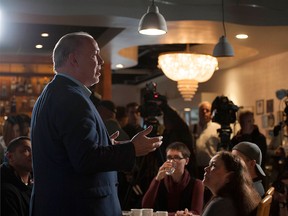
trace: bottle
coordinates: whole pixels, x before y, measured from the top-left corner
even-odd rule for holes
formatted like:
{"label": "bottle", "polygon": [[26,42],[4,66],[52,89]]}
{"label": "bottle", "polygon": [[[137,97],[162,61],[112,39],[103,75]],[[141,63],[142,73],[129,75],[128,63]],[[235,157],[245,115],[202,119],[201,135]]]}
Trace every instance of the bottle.
{"label": "bottle", "polygon": [[39,95],[40,94],[42,89],[41,88],[41,84],[39,79],[37,79],[36,84],[36,94]]}
{"label": "bottle", "polygon": [[27,94],[31,94],[29,95],[33,94],[33,89],[32,84],[30,78],[27,83]]}
{"label": "bottle", "polygon": [[16,96],[14,96],[16,95],[12,96],[10,103],[10,112],[12,113],[16,113],[17,111],[17,107]]}
{"label": "bottle", "polygon": [[11,94],[15,94],[16,92],[16,88],[17,88],[16,84],[17,82],[15,77],[13,77],[11,83],[10,90],[11,88]]}
{"label": "bottle", "polygon": [[30,97],[29,102],[29,108],[32,109],[33,108],[36,101],[34,97]]}
{"label": "bottle", "polygon": [[5,80],[2,84],[1,91],[1,96],[2,98],[6,98],[7,96],[7,86]]}

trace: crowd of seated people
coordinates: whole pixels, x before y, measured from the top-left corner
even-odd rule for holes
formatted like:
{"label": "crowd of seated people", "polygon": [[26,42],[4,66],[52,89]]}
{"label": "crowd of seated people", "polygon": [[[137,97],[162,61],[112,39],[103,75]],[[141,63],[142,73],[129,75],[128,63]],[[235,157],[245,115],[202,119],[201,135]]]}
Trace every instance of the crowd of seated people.
{"label": "crowd of seated people", "polygon": [[[253,113],[245,111],[239,115],[241,128],[237,134],[232,138],[230,148],[224,151],[213,152],[208,165],[204,166],[203,172],[199,174],[199,166],[196,159],[198,154],[193,132],[177,112],[166,103],[161,107],[163,114],[163,128],[161,132],[163,136],[163,146],[159,149],[161,157],[153,167],[144,163],[150,160],[147,156],[138,158],[131,172],[118,172],[119,184],[118,194],[122,210],[128,210],[135,208],[152,208],[158,210],[168,211],[170,216],[201,215],[205,216],[216,215],[245,215],[249,216],[254,215],[258,204],[268,188],[265,184],[266,176],[265,164],[272,158],[279,162],[280,158],[283,163],[277,163],[277,176],[270,180],[269,186],[273,185],[276,189],[274,206],[271,210],[279,212],[279,203],[284,203],[287,209],[287,196],[283,197],[280,192],[287,191],[288,185],[284,176],[288,171],[286,151],[282,143],[274,144],[279,137],[273,137],[271,144],[267,147],[265,136],[259,132],[258,128],[254,123]],[[138,132],[143,130],[138,103],[129,103],[126,107],[117,106],[110,100],[99,100],[95,105],[105,124],[109,135],[116,131],[120,131],[119,141],[130,139]],[[4,126],[0,149],[2,165],[0,171],[6,173],[16,169],[11,164],[16,153],[23,143],[31,147],[29,136],[30,119],[28,115],[20,114],[7,117]],[[25,202],[22,201],[16,205],[20,215],[28,215],[27,207],[32,185],[32,168],[25,170],[29,180],[24,182],[20,175],[15,171],[17,181],[21,189],[19,193],[24,193]],[[176,163],[175,172],[170,175],[165,172],[171,165],[171,160]],[[13,143],[18,136],[20,145],[9,150],[9,143]],[[2,198],[2,205],[10,199],[14,200],[13,195],[9,195],[6,200]],[[209,102],[204,102],[199,105],[199,109],[205,105],[209,106]],[[209,197],[204,198],[206,189],[210,191]],[[9,204],[5,209],[5,215],[9,215]],[[216,137],[218,125],[214,134],[215,140],[220,141]],[[1,191],[6,180],[2,178]],[[242,195],[242,199],[236,198]],[[224,205],[226,210],[222,212]],[[208,122],[212,122],[210,117]],[[232,192],[232,188],[237,189]]]}

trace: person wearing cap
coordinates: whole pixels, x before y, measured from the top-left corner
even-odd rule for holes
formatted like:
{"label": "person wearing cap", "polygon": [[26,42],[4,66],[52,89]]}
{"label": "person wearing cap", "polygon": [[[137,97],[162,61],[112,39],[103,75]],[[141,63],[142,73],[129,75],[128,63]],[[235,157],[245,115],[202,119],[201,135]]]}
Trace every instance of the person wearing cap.
{"label": "person wearing cap", "polygon": [[31,176],[32,168],[32,160],[31,143],[30,138],[25,136],[21,136],[12,140],[9,144],[6,151],[5,156],[8,160],[2,164],[0,168],[1,182],[1,215],[12,216],[29,216],[29,207],[30,199],[32,191],[32,180]]}
{"label": "person wearing cap", "polygon": [[250,175],[253,181],[254,186],[262,198],[264,196],[265,192],[262,181],[265,176],[266,176],[265,173],[261,167],[262,158],[262,154],[260,149],[256,144],[249,142],[241,142],[234,146],[232,150],[232,154],[237,155],[242,158],[246,165],[248,169]]}

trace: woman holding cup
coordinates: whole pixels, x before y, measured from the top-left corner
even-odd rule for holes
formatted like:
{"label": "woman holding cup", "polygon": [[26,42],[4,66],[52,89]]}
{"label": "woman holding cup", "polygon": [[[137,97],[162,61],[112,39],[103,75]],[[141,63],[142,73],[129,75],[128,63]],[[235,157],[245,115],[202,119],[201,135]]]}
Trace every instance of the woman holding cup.
{"label": "woman holding cup", "polygon": [[202,211],[203,205],[203,197],[204,187],[201,181],[198,179],[193,178],[185,168],[189,161],[190,154],[189,150],[185,144],[180,142],[174,142],[169,145],[166,149],[166,159],[167,159],[159,169],[156,177],[152,181],[148,189],[143,198],[142,203],[142,208],[152,208],[156,211],[168,211],[170,215],[174,216],[176,211],[187,208],[192,214],[200,215]]}

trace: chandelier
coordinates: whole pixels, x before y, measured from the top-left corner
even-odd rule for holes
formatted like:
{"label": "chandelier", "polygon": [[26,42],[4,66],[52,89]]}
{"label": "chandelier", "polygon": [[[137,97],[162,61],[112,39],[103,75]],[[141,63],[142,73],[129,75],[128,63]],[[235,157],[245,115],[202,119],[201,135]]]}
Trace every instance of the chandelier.
{"label": "chandelier", "polygon": [[159,55],[158,59],[158,63],[161,68],[163,72],[168,78],[172,80],[177,81],[177,87],[185,101],[191,101],[198,88],[198,83],[204,82],[210,79],[217,68],[218,64],[217,58],[209,55],[201,54],[197,54],[189,52],[173,52],[169,53],[163,53]]}

